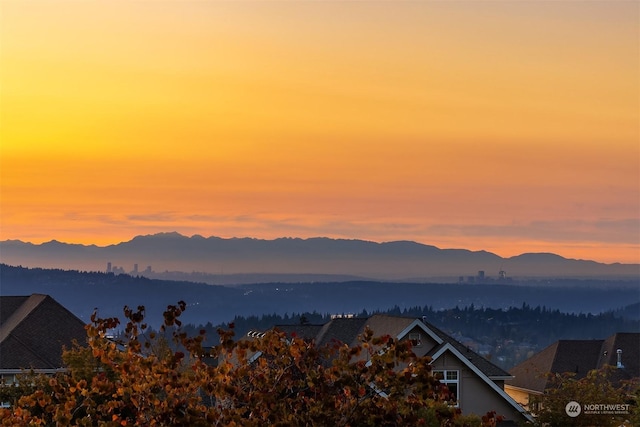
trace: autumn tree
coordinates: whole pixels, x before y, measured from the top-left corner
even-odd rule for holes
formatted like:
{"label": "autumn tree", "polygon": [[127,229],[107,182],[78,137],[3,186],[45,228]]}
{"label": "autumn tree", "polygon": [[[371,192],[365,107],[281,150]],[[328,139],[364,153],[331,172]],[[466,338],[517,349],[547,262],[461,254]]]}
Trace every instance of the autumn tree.
{"label": "autumn tree", "polygon": [[[536,420],[539,425],[564,426],[589,426],[614,427],[638,425],[631,421],[638,419],[638,381],[615,381],[615,368],[610,366],[602,369],[589,371],[585,377],[576,380],[574,373],[554,374],[548,374],[548,386],[543,395],[532,398],[531,405],[538,408]],[[575,402],[580,405],[580,412],[575,409],[571,417],[567,411],[567,405],[571,402]],[[617,410],[607,410],[600,406],[594,406],[594,410],[588,405],[621,405]]]}
{"label": "autumn tree", "polygon": [[[88,347],[79,346],[64,352],[69,371],[33,383],[34,390],[18,399],[14,407],[0,411],[2,425],[109,426],[311,426],[319,425],[346,426],[465,425],[469,419],[460,416],[458,410],[443,403],[448,390],[432,376],[428,358],[415,357],[409,342],[400,342],[387,336],[375,337],[373,331],[367,330],[360,338],[359,344],[352,347],[337,342],[321,349],[311,342],[273,331],[251,340],[234,340],[233,330],[219,330],[220,343],[212,348],[203,348],[204,332],[192,338],[181,331],[179,317],[187,304],[181,302],[165,311],[161,333],[170,332],[174,346],[168,347],[149,331],[144,322],[144,307],[125,308],[126,324],[119,343],[109,338],[108,333],[121,324],[117,318],[98,318],[95,312],[87,328]],[[485,425],[494,424],[498,418],[488,412]]]}

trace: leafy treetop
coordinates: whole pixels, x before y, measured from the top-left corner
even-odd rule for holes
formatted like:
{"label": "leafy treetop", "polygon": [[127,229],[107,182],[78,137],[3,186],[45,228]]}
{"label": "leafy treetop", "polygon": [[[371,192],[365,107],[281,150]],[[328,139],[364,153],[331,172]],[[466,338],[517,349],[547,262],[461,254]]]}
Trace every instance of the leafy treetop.
{"label": "leafy treetop", "polygon": [[[430,358],[415,356],[409,342],[395,340],[388,336],[375,337],[373,331],[367,330],[353,348],[337,342],[320,349],[312,342],[290,337],[274,330],[255,340],[235,340],[232,326],[227,330],[219,329],[219,345],[204,347],[205,331],[191,337],[182,331],[179,318],[187,305],[182,301],[166,308],[161,336],[149,331],[144,321],[145,307],[124,308],[126,323],[120,343],[109,338],[109,332],[120,325],[118,318],[99,318],[95,312],[86,328],[88,346],[77,345],[63,354],[69,370],[51,377],[32,376],[26,391],[24,383],[13,397],[11,408],[0,410],[1,425],[22,426],[33,425],[78,426],[340,426],[464,426],[494,425],[502,419],[491,411],[483,417],[465,417],[445,403],[450,392],[431,375]],[[3,387],[4,399],[13,388]],[[175,344],[166,343],[164,335],[169,335]]]}

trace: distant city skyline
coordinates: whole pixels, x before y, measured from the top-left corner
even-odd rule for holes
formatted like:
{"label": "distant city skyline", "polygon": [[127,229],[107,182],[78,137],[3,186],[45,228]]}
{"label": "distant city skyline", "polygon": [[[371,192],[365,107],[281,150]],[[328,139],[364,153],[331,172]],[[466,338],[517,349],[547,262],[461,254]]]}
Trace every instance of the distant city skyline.
{"label": "distant city skyline", "polygon": [[0,109],[0,240],[15,239],[36,243],[48,241],[105,245],[126,241],[138,235],[175,231],[187,235],[273,239],[281,237],[325,237],[380,241],[410,240],[443,248],[485,250],[507,257],[529,252],[552,252],[565,257],[606,262],[640,263],[640,4],[626,1],[552,2],[505,1],[319,2],[135,2],[73,2],[35,0],[30,2],[1,2]]}

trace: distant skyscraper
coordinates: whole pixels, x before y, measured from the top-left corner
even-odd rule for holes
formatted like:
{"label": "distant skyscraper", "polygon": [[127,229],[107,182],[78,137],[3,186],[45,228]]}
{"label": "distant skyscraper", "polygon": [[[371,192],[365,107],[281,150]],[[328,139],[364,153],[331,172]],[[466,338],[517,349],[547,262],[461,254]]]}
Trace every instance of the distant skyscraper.
{"label": "distant skyscraper", "polygon": [[136,263],[135,265],[134,263],[133,274],[137,274],[138,272],[138,264]]}
{"label": "distant skyscraper", "polygon": [[107,268],[106,272],[109,273],[113,272],[112,271],[112,263],[110,262],[107,263]]}

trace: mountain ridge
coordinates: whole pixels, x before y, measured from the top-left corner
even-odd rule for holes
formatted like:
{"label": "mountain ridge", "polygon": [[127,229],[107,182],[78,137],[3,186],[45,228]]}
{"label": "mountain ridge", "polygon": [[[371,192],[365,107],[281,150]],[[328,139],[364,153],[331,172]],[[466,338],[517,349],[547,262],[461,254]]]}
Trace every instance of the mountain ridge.
{"label": "mountain ridge", "polygon": [[399,280],[409,278],[447,277],[468,280],[485,272],[485,278],[498,277],[500,271],[506,271],[512,277],[640,277],[640,264],[604,263],[588,260],[567,258],[553,253],[527,253],[505,258],[485,250],[474,251],[466,249],[441,248],[408,240],[381,242],[356,239],[336,239],[324,237],[299,238],[295,237],[283,237],[270,240],[247,237],[237,238],[206,237],[199,235],[187,236],[174,231],[136,236],[128,241],[103,246],[66,243],[54,240],[38,244],[13,239],[0,241],[0,255],[3,263],[36,267],[65,268],[93,271],[105,271],[108,262],[130,271],[136,263],[143,270],[148,267],[158,271],[194,271],[219,274],[328,274],[351,275],[384,280]]}

